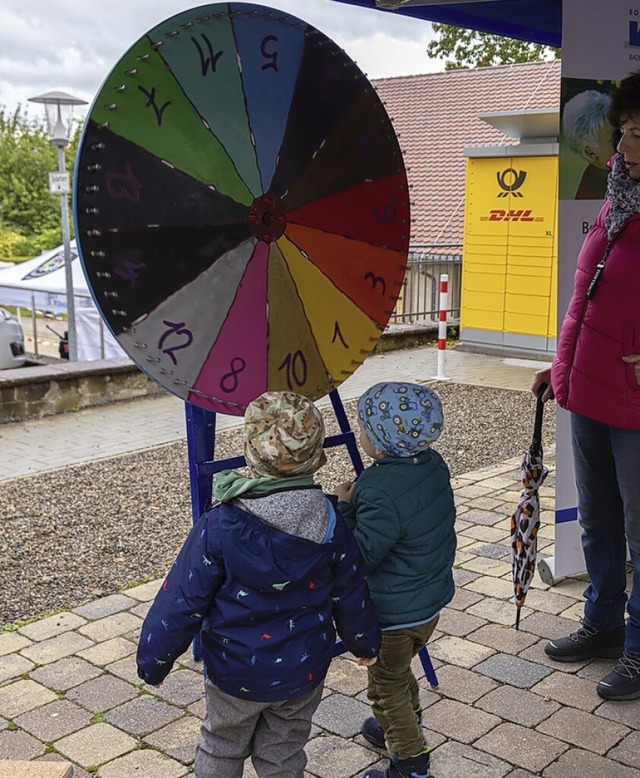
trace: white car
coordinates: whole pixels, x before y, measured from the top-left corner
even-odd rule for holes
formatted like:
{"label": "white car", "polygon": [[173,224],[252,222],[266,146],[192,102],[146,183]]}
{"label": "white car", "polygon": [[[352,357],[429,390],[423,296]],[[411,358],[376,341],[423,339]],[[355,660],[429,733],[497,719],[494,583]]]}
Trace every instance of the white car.
{"label": "white car", "polygon": [[26,360],[24,345],[24,336],[21,324],[10,312],[3,308],[0,308],[0,370],[4,369],[21,367],[25,364]]}

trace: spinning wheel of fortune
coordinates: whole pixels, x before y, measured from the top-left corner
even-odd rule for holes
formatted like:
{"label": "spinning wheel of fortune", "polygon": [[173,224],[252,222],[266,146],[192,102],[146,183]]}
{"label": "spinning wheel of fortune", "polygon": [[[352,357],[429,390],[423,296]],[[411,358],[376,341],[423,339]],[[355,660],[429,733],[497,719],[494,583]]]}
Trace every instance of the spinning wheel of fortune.
{"label": "spinning wheel of fortune", "polygon": [[406,266],[410,225],[408,187],[401,151],[387,113],[371,84],[353,61],[329,38],[302,20],[267,7],[238,3],[220,3],[187,10],[154,27],[127,51],[107,77],[91,107],[81,139],[75,174],[74,205],[76,235],[85,272],[98,308],[123,349],[151,378],[186,401],[216,412],[240,415],[251,401],[266,390],[292,390],[316,399],[332,391],[360,365],[376,344],[397,302]]}

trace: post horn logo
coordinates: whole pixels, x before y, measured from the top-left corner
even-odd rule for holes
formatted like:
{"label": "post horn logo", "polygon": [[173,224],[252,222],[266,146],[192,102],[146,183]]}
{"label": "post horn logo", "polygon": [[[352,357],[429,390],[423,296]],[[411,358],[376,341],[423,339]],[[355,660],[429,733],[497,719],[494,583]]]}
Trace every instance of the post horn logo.
{"label": "post horn logo", "polygon": [[526,170],[517,171],[513,168],[507,168],[501,172],[497,172],[496,176],[499,186],[503,191],[498,193],[497,197],[507,197],[510,193],[515,197],[523,197],[523,194],[517,190],[522,186],[527,176]]}

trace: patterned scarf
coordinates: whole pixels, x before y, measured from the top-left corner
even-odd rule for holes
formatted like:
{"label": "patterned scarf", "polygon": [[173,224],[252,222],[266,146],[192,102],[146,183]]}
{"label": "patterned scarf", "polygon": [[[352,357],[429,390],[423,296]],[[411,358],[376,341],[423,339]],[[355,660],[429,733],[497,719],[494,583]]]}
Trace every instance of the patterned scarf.
{"label": "patterned scarf", "polygon": [[626,222],[633,214],[640,213],[640,182],[631,178],[627,171],[622,154],[616,154],[612,169],[608,176],[607,197],[611,205],[610,211],[605,220],[608,238],[613,239],[621,230]]}

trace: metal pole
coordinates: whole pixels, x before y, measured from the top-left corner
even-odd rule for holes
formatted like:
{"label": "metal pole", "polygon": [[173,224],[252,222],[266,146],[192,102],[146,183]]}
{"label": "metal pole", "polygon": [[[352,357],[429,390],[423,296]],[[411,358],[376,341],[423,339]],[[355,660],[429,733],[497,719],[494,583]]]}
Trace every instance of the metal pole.
{"label": "metal pole", "polygon": [[34,348],[34,353],[37,357],[39,353],[38,348],[37,326],[34,294],[32,291],[31,296],[31,308],[32,328],[32,332]]}
{"label": "metal pole", "polygon": [[440,274],[440,281],[439,321],[438,338],[437,369],[436,379],[441,380],[446,380],[444,369],[445,362],[447,331],[448,290],[448,274]]}
{"label": "metal pole", "polygon": [[[70,361],[77,361],[77,344],[75,320],[75,309],[71,260],[68,207],[67,194],[60,194],[62,231],[64,250],[64,259],[66,290],[68,330],[69,357]],[[59,172],[65,172],[65,162],[64,147],[57,145],[58,157],[58,168]]]}
{"label": "metal pole", "polygon": [[99,321],[100,347],[100,358],[105,360],[105,345],[104,330],[104,326],[102,318],[100,316]]}

